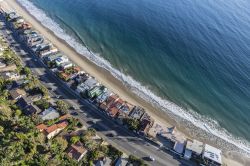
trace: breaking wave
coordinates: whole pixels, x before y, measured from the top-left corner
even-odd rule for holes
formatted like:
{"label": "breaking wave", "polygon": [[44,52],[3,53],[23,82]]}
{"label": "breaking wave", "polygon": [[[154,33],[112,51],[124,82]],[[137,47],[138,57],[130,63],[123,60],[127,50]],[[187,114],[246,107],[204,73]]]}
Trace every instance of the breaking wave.
{"label": "breaking wave", "polygon": [[[90,51],[90,49],[85,46],[74,38],[67,34],[60,26],[60,25],[47,16],[45,12],[35,6],[34,4],[27,0],[18,0],[19,3],[44,26],[50,30],[59,38],[63,40],[80,54],[84,56],[93,62],[97,65],[107,70],[115,77],[124,83],[128,87],[136,94],[142,98],[165,111],[169,116],[175,119],[178,123],[185,124],[185,126],[191,127],[190,132],[195,133],[200,132],[199,136],[207,139],[214,140],[217,145],[222,148],[229,150],[234,150],[234,148],[230,148],[229,143],[241,149],[241,152],[250,153],[250,144],[246,140],[238,138],[234,136],[224,129],[220,127],[217,122],[209,118],[203,116],[191,110],[187,110],[181,107],[170,101],[164,99],[156,95],[147,88],[140,83],[135,80],[130,76],[124,74],[112,67],[110,63],[100,56]],[[224,141],[218,141],[217,137],[221,138]]]}

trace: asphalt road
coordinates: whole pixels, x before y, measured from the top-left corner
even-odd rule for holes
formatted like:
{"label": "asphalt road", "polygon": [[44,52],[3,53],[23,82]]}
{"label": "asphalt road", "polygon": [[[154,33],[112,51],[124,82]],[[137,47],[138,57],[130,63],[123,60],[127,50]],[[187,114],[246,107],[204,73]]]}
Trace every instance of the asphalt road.
{"label": "asphalt road", "polygon": [[[50,91],[51,96],[56,100],[56,96],[61,95],[60,99],[64,100],[71,105],[77,107],[77,110],[70,110],[79,114],[74,117],[79,119],[88,127],[92,127],[96,129],[99,136],[109,143],[115,146],[119,149],[127,154],[132,154],[138,157],[143,159],[148,156],[152,156],[155,160],[154,162],[146,161],[147,164],[151,165],[160,166],[193,165],[195,164],[182,159],[180,159],[174,154],[161,148],[154,144],[147,141],[131,131],[130,131],[123,126],[117,124],[109,117],[105,114],[101,112],[98,108],[89,101],[81,98],[71,89],[62,81],[57,77],[48,69],[44,66],[42,62],[26,48],[23,44],[19,44],[13,37],[12,35],[7,35],[6,28],[2,28],[1,32],[5,37],[9,43],[15,43],[12,48],[21,58],[24,64],[32,69],[33,74],[37,76],[46,87],[53,88]],[[21,51],[15,47],[20,48],[25,51]],[[112,136],[109,134],[112,133]]]}

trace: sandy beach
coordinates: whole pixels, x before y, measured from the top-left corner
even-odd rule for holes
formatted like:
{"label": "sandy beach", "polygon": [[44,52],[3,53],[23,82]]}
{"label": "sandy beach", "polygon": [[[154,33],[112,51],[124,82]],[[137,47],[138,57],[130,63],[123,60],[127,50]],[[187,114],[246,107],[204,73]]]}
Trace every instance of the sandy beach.
{"label": "sandy beach", "polygon": [[[107,71],[102,68],[97,66],[82,55],[79,54],[71,47],[64,41],[55,36],[54,33],[49,30],[43,26],[31,15],[24,9],[14,0],[9,0],[7,1],[3,1],[0,3],[3,8],[10,11],[13,11],[13,9],[18,13],[25,18],[25,20],[29,23],[48,40],[54,44],[57,48],[71,59],[71,60],[85,71],[96,78],[97,80],[118,95],[123,99],[135,105],[138,105],[146,109],[149,115],[153,117],[157,123],[168,127],[175,126],[188,137],[192,138],[192,134],[191,134],[183,127],[177,124],[177,122],[162,111],[154,107],[154,106],[137,96],[132,92],[121,82],[115,78]],[[247,165],[250,163],[249,159],[233,155],[233,153],[231,154],[225,153],[226,158],[224,158],[224,162],[228,165]],[[204,140],[200,140],[213,145],[214,143],[210,141]],[[236,162],[237,159],[240,163]]]}

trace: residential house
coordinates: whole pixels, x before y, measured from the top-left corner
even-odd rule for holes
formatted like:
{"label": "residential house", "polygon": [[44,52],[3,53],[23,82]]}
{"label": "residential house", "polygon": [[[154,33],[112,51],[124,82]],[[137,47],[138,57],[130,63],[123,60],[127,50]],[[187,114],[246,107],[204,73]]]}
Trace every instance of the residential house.
{"label": "residential house", "polygon": [[33,115],[41,112],[41,111],[36,105],[32,104],[29,104],[31,105],[27,105],[29,106],[25,108],[24,113],[26,115]]}
{"label": "residential house", "polygon": [[30,99],[26,97],[22,97],[16,102],[18,103],[16,103],[18,107],[22,110],[26,109],[32,102],[33,101],[29,100]]}
{"label": "residential house", "polygon": [[120,109],[119,110],[119,114],[123,116],[123,117],[127,117],[134,108],[135,106],[127,102],[124,102],[124,103]]}
{"label": "residential house", "polygon": [[125,102],[120,98],[119,98],[113,102],[112,105],[112,106],[117,108],[118,110],[123,106]]}
{"label": "residential house", "polygon": [[89,75],[90,74],[84,73],[83,71],[76,77],[75,78],[75,82],[76,80],[77,84],[80,84],[84,82],[88,79],[90,78]]}
{"label": "residential house", "polygon": [[88,97],[90,98],[94,98],[99,96],[107,90],[107,88],[103,86],[96,86],[91,89],[87,91]]}
{"label": "residential house", "polygon": [[119,112],[119,110],[122,106],[124,103],[124,101],[122,99],[118,98],[116,99],[112,98],[110,102],[112,103],[108,104],[107,103],[108,107],[107,112],[109,116],[114,117],[116,117]]}
{"label": "residential house", "polygon": [[26,95],[26,92],[23,90],[18,88],[16,89],[10,90],[9,93],[11,97],[13,100],[17,100]]}
{"label": "residential house", "polygon": [[120,157],[115,161],[114,166],[127,166],[128,162],[128,158],[122,157]]}
{"label": "residential house", "polygon": [[183,154],[186,143],[186,139],[178,139],[175,143],[173,149],[174,151],[180,155],[182,155]]}
{"label": "residential house", "polygon": [[112,94],[112,95],[108,97],[105,101],[100,104],[99,108],[104,111],[106,111],[113,103],[119,99],[119,96],[115,94]]}
{"label": "residential house", "polygon": [[222,164],[221,154],[222,154],[221,150],[211,146],[207,144],[206,143],[202,154],[202,158],[204,162],[205,165],[214,166],[221,166]]}
{"label": "residential house", "polygon": [[41,119],[44,120],[50,120],[58,118],[60,116],[58,112],[58,111],[51,107],[49,107],[49,108],[44,110],[40,115]]}
{"label": "residential house", "polygon": [[66,69],[71,68],[75,65],[74,64],[70,62],[64,62],[66,63],[62,63],[58,68],[61,72],[62,71]]}
{"label": "residential house", "polygon": [[69,80],[74,78],[75,77],[76,77],[80,70],[81,69],[77,66],[72,66],[72,67],[64,69],[64,70],[59,72],[58,75],[58,76],[64,80],[65,81],[69,81]]}
{"label": "residential house", "polygon": [[144,114],[145,112],[146,111],[142,108],[138,106],[134,107],[134,108],[129,115],[130,117],[136,119],[140,120]]}
{"label": "residential house", "polygon": [[173,128],[165,128],[161,129],[159,133],[157,133],[158,138],[165,146],[169,146],[169,148],[173,148],[173,149],[177,154],[181,155],[183,153],[187,138],[181,132],[177,131],[176,127],[171,127]]}
{"label": "residential house", "polygon": [[18,80],[12,81],[12,85],[11,83],[10,88],[8,88],[9,90],[19,88],[19,87],[27,82],[28,82],[28,80],[22,79]]}
{"label": "residential house", "polygon": [[58,52],[58,49],[51,44],[41,44],[39,48],[36,52],[37,53],[39,57],[43,57],[54,53]]}
{"label": "residential house", "polygon": [[38,45],[38,44],[42,44],[44,41],[43,37],[39,36],[32,38],[27,41],[27,45],[30,47],[32,47]]}
{"label": "residential house", "polygon": [[63,121],[59,123],[58,123],[48,127],[49,126],[47,126],[43,124],[41,124],[35,127],[39,130],[39,131],[44,133],[46,135],[47,139],[50,139],[54,137],[58,134],[64,129],[68,126],[68,122],[67,121]]}
{"label": "residential house", "polygon": [[82,143],[78,141],[77,143],[71,145],[66,151],[67,154],[70,158],[74,159],[79,162],[84,156],[87,152],[87,150]]}
{"label": "residential house", "polygon": [[140,121],[140,131],[138,131],[142,134],[147,135],[151,127],[153,127],[154,121],[154,119],[146,113],[145,112]]}
{"label": "residential house", "polygon": [[79,93],[85,92],[85,91],[90,89],[94,87],[95,86],[99,85],[99,83],[93,78],[91,77],[89,78],[84,82],[77,86],[76,92],[77,91]]}
{"label": "residential house", "polygon": [[116,117],[119,111],[116,107],[112,107],[107,109],[107,114],[113,118]]}
{"label": "residential house", "polygon": [[44,57],[44,61],[47,62],[51,62],[57,59],[58,58],[64,56],[60,53],[55,54],[49,55]]}
{"label": "residential house", "polygon": [[8,72],[12,71],[12,72],[16,70],[17,68],[15,64],[13,64],[6,66],[6,64],[3,64],[5,65],[1,65],[5,67],[0,67],[0,72]]}
{"label": "residential house", "polygon": [[20,76],[18,73],[14,72],[2,72],[1,75],[4,79],[9,80],[17,80],[21,77]]}
{"label": "residential house", "polygon": [[56,60],[55,58],[55,63],[58,68],[61,64],[68,62],[69,62],[69,61],[68,57],[64,56],[62,56],[58,57]]}
{"label": "residential house", "polygon": [[107,100],[108,97],[112,95],[112,92],[111,92],[107,90],[108,91],[106,91],[97,97],[95,100],[97,103],[98,104],[102,103]]}
{"label": "residential house", "polygon": [[106,157],[102,158],[101,158],[93,163],[95,164],[93,165],[98,166],[111,166],[112,162],[112,160],[110,158]]}
{"label": "residential house", "polygon": [[185,148],[184,158],[188,160],[191,158],[197,158],[201,157],[203,151],[204,145],[203,143],[194,139],[195,140],[187,140],[186,149]]}

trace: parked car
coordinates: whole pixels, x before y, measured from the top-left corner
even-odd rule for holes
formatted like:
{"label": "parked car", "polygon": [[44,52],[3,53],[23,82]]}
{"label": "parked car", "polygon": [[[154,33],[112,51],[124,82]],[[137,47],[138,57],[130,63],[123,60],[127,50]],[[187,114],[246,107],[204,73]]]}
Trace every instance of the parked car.
{"label": "parked car", "polygon": [[79,114],[76,112],[72,112],[71,115],[76,116]]}

